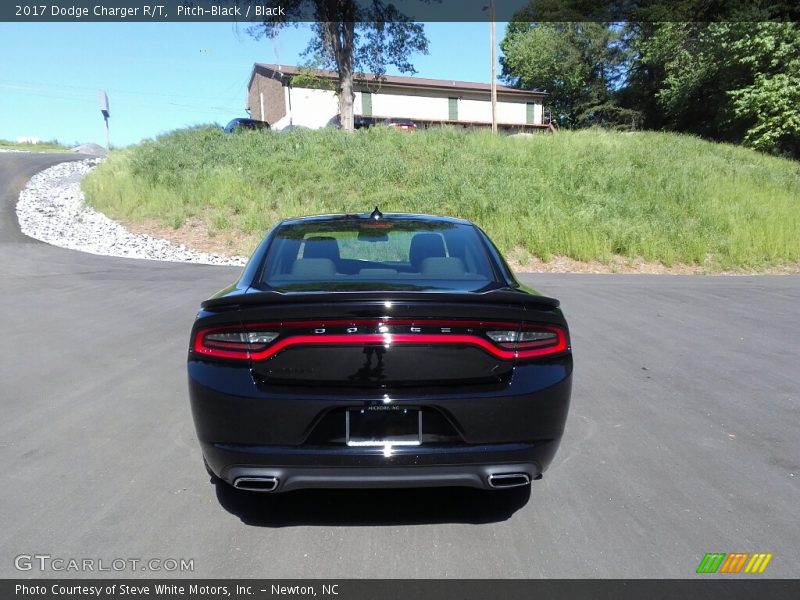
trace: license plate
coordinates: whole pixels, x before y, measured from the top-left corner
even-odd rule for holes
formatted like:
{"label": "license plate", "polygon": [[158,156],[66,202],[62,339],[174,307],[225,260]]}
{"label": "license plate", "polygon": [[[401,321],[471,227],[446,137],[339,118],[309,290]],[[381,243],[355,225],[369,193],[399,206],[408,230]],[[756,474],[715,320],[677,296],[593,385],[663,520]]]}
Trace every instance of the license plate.
{"label": "license plate", "polygon": [[416,409],[380,406],[360,409],[348,410],[346,414],[346,442],[348,446],[385,446],[389,445],[398,446],[404,445],[413,446],[421,444],[422,421],[422,414],[420,410]]}

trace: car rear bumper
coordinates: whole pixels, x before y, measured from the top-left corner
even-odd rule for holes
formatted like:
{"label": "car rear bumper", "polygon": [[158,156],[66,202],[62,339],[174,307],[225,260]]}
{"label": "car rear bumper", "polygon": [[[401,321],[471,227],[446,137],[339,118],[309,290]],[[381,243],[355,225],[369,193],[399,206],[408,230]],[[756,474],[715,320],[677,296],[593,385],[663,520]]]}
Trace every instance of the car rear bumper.
{"label": "car rear bumper", "polygon": [[[433,487],[458,486],[493,489],[523,485],[540,477],[555,454],[559,440],[550,440],[536,443],[521,443],[469,446],[393,447],[389,449],[377,447],[301,448],[246,446],[201,443],[204,456],[209,467],[219,478],[236,487],[261,491],[279,492],[307,488]],[[266,480],[274,481],[274,487],[265,487]],[[250,480],[257,482],[254,486],[244,485]]]}
{"label": "car rear bumper", "polygon": [[[204,457],[212,473],[233,486],[245,479],[274,481],[274,486],[263,484],[263,491],[287,491],[300,488],[465,486],[491,489],[490,476],[510,474],[530,480],[539,478],[551,463],[562,437],[570,400],[572,366],[571,355],[553,361],[517,366],[511,380],[497,387],[466,389],[404,389],[378,395],[368,390],[346,392],[326,389],[266,387],[258,381],[248,369],[216,365],[200,361],[189,362],[189,390],[195,424]],[[348,446],[344,439],[344,411],[387,402],[420,410],[423,415],[423,438],[420,446]]]}
{"label": "car rear bumper", "polygon": [[460,465],[424,467],[319,468],[310,467],[259,468],[236,466],[228,469],[226,481],[237,488],[251,491],[280,492],[313,488],[371,488],[434,487],[457,486],[487,489],[505,489],[529,484],[531,480],[540,477],[535,465],[518,464],[514,465]]}

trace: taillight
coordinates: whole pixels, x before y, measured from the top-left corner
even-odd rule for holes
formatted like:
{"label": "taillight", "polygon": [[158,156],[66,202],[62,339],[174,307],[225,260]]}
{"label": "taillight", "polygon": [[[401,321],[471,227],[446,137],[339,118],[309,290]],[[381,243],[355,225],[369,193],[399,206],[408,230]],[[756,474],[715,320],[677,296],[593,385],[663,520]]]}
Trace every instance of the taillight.
{"label": "taillight", "polygon": [[254,323],[239,327],[215,327],[197,330],[192,347],[196,354],[219,358],[260,361],[268,359],[286,349],[302,346],[383,346],[387,348],[397,345],[427,346],[450,345],[469,345],[477,347],[502,360],[523,360],[558,354],[569,349],[566,330],[559,326],[539,324],[506,322],[420,319],[372,319]]}
{"label": "taillight", "polygon": [[193,347],[194,351],[200,354],[222,358],[249,359],[251,352],[259,352],[266,348],[280,333],[272,331],[246,331],[218,328],[199,330],[195,336]]}
{"label": "taillight", "polygon": [[487,335],[491,340],[504,347],[508,347],[509,344],[513,345],[516,341],[519,332],[515,330],[498,330],[496,331],[488,331]]}
{"label": "taillight", "polygon": [[495,330],[487,331],[486,335],[500,347],[506,349],[516,351],[516,358],[521,359],[535,358],[562,352],[568,349],[568,345],[566,333],[561,327],[546,325],[525,325],[519,330]]}

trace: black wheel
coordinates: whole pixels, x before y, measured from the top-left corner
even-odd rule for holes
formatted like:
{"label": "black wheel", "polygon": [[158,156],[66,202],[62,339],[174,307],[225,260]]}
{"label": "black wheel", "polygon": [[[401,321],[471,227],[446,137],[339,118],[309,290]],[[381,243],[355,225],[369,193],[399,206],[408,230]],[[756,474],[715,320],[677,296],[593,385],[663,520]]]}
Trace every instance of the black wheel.
{"label": "black wheel", "polygon": [[485,490],[487,501],[493,504],[499,510],[508,511],[509,515],[524,507],[530,499],[532,489],[530,484],[523,486],[517,486],[504,489]]}

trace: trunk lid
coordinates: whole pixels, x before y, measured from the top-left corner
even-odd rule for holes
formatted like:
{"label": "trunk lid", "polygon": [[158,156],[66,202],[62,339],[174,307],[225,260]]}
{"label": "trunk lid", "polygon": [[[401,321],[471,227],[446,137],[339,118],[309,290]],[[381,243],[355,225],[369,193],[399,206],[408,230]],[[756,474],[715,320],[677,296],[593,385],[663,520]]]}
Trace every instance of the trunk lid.
{"label": "trunk lid", "polygon": [[[250,357],[253,376],[263,384],[337,387],[398,388],[413,386],[443,386],[504,383],[510,380],[514,365],[514,352],[492,343],[486,332],[517,330],[532,314],[522,302],[509,302],[509,296],[474,299],[478,295],[424,294],[424,298],[382,294],[381,300],[370,294],[313,294],[293,295],[260,293],[239,296],[238,313],[244,330],[278,334],[270,345],[251,347]],[[559,312],[546,302],[537,304],[538,322],[558,322]]]}

